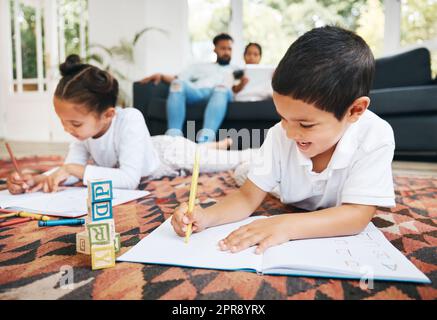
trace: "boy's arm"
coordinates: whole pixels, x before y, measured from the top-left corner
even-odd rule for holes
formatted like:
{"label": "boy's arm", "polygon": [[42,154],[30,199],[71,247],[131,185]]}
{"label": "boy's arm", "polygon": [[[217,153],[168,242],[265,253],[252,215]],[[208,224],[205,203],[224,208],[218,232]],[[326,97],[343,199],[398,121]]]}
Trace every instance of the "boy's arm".
{"label": "boy's arm", "polygon": [[370,222],[376,211],[376,206],[353,204],[342,204],[341,206],[329,208],[307,213],[292,214],[293,218],[293,222],[291,226],[291,240],[311,238],[327,237],[353,235],[361,232],[368,224]]}
{"label": "boy's arm", "polygon": [[221,201],[214,205],[204,210],[208,220],[207,226],[210,227],[238,221],[248,217],[257,209],[264,199],[266,195],[266,192],[257,187],[254,183],[253,184],[248,178],[245,183],[236,191],[226,197]]}
{"label": "boy's arm", "polygon": [[258,244],[257,253],[262,253],[268,248],[291,240],[352,235],[360,232],[365,228],[372,218],[376,210],[375,206],[352,204],[342,204],[341,206],[305,213],[294,213],[275,216],[268,219],[261,219],[253,222],[236,230],[230,234],[221,242],[220,246],[222,250],[230,250],[233,252],[237,252]]}
{"label": "boy's arm", "polygon": [[173,214],[171,222],[175,232],[180,236],[185,236],[188,225],[192,223],[192,232],[199,232],[207,228],[241,220],[251,215],[254,211],[261,203],[266,196],[266,192],[260,189],[248,179],[241,188],[226,197],[216,204],[206,209],[197,206],[191,213],[188,213],[188,207],[186,203],[181,204]]}

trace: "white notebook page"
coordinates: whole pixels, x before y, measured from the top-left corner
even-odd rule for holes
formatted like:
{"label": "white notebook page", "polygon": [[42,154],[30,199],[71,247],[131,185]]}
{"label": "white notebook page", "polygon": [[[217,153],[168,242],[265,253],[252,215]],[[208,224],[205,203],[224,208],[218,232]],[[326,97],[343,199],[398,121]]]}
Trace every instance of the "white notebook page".
{"label": "white notebook page", "polygon": [[276,272],[272,269],[288,268],[296,270],[315,271],[325,272],[330,274],[364,276],[380,279],[393,280],[399,279],[415,281],[428,281],[427,277],[419,270],[397,249],[388,241],[380,230],[379,231],[371,222],[362,233],[354,236],[299,240],[289,242],[270,248],[265,252],[263,262],[263,269],[265,273]]}
{"label": "white notebook page", "polygon": [[[87,214],[87,188],[79,187],[72,187],[55,193],[46,193],[40,192],[12,195],[6,190],[0,192],[0,207],[13,209],[15,208],[32,212],[36,212],[54,216],[65,217],[79,217]],[[113,206],[128,202],[149,195],[151,192],[138,190],[113,189]]]}
{"label": "white notebook page", "polygon": [[246,269],[252,269],[256,270],[260,268],[262,263],[262,255],[258,255],[254,253],[254,247],[242,251],[238,253],[232,253],[221,251],[218,246],[218,242],[240,226],[247,224],[256,219],[264,218],[266,217],[254,217],[239,222],[216,227],[209,228],[199,233],[194,233],[191,235],[188,243],[184,242],[185,238],[177,235],[172,227],[171,217],[127,252],[118,258],[117,261],[133,262],[172,265],[229,270]]}

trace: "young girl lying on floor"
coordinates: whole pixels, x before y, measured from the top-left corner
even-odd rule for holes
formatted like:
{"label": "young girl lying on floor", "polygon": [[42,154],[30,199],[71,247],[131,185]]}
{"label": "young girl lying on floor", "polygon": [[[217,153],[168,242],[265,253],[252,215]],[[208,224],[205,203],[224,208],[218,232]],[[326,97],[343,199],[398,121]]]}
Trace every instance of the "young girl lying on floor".
{"label": "young girl lying on floor", "polygon": [[228,139],[214,143],[197,144],[183,137],[159,136],[151,137],[141,112],[136,109],[115,107],[118,95],[118,81],[108,73],[92,65],[81,63],[78,55],[70,55],[60,67],[62,77],[56,88],[53,100],[55,111],[60,119],[65,131],[78,139],[71,143],[68,154],[62,166],[47,173],[38,175],[25,175],[21,178],[15,171],[8,176],[8,190],[14,194],[39,191],[56,192],[60,184],[72,177],[79,179],[86,185],[88,180],[99,179],[111,179],[114,188],[136,189],[142,176],[148,176],[155,179],[164,176],[176,176],[183,170],[192,171],[196,147],[200,153],[200,172],[214,172],[232,169],[251,158],[252,151],[226,151],[232,140]]}

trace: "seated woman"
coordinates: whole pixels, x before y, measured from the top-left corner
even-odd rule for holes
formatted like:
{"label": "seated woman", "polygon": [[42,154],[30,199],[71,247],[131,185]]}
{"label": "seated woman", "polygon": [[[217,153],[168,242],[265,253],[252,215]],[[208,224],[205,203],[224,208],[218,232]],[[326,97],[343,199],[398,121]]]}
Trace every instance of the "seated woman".
{"label": "seated woman", "polygon": [[[243,57],[246,65],[249,64],[259,64],[261,60],[262,56],[262,47],[258,43],[254,43],[250,42],[245,48]],[[236,79],[239,81],[238,84],[233,86],[232,89],[235,94],[238,94],[245,86],[249,80],[244,74],[244,70],[240,70],[234,73]]]}
{"label": "seated woman", "polygon": [[238,82],[233,87],[232,89],[234,93],[234,101],[258,101],[268,99],[272,94],[271,84],[270,84],[274,69],[271,66],[259,65],[262,57],[262,47],[257,43],[249,43],[246,47],[244,53],[244,60],[246,64],[245,69],[233,73]]}

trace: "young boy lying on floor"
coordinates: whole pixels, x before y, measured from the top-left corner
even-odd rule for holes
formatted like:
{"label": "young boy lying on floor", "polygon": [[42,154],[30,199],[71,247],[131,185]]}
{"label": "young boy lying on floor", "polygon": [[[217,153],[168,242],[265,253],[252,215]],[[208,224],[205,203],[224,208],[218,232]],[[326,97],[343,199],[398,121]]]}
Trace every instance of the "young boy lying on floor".
{"label": "young boy lying on floor", "polygon": [[368,96],[371,87],[375,66],[372,52],[363,39],[352,32],[336,27],[327,26],[309,31],[292,44],[279,64],[272,80],[273,98],[277,112],[281,118],[281,122],[271,128],[261,149],[262,165],[251,164],[247,180],[242,187],[215,205],[205,209],[198,207],[190,214],[185,203],[176,209],[172,218],[172,224],[178,236],[184,236],[188,225],[192,224],[192,232],[200,232],[206,228],[245,219],[259,207],[268,192],[279,186],[281,201],[308,210],[307,213],[284,214],[255,221],[234,231],[219,243],[221,250],[237,252],[257,244],[256,253],[262,253],[266,248],[296,239],[350,235],[361,232],[373,217],[377,206],[391,207],[395,205],[391,165],[395,148],[393,132],[389,124],[368,110],[370,100]]}

